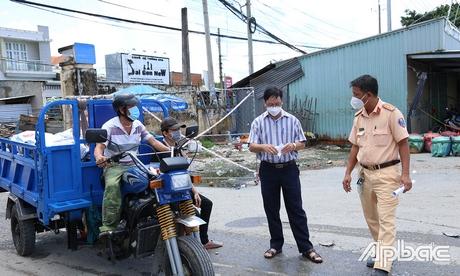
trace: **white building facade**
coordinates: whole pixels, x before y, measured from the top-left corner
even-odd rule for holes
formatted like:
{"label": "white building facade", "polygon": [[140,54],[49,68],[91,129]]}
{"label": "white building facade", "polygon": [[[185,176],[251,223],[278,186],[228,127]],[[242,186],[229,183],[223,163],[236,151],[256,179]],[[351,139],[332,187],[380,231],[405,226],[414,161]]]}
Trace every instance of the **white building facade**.
{"label": "white building facade", "polygon": [[[20,97],[28,98],[34,114],[43,106],[43,91],[49,81],[56,80],[56,75],[51,64],[51,56],[49,30],[47,26],[38,26],[36,31],[20,30],[0,27],[0,99],[4,99]],[[4,103],[0,102],[0,105]]]}

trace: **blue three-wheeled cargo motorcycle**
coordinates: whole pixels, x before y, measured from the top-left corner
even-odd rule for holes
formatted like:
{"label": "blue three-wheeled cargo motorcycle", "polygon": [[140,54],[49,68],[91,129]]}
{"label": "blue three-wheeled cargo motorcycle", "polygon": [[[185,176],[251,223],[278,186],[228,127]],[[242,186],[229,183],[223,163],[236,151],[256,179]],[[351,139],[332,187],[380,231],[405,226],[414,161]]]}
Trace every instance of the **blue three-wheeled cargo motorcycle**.
{"label": "blue three-wheeled cargo motorcycle", "polygon": [[[57,100],[47,104],[39,114],[35,137],[35,145],[0,138],[0,192],[9,192],[6,213],[6,217],[10,219],[13,242],[18,254],[24,256],[32,254],[35,246],[36,232],[57,231],[62,228],[66,228],[69,249],[78,249],[77,234],[84,218],[97,214],[102,205],[103,192],[102,169],[96,166],[93,154],[95,143],[105,142],[108,134],[100,128],[107,120],[115,116],[110,99],[89,99],[67,99]],[[150,147],[141,145],[138,156],[124,152],[120,152],[111,158],[110,162],[117,162],[121,157],[130,156],[136,165],[122,177],[121,190],[123,199],[121,220],[118,228],[105,237],[105,251],[111,260],[122,259],[130,256],[139,257],[153,256],[152,275],[214,275],[212,264],[208,254],[199,241],[197,233],[198,226],[204,222],[196,216],[190,193],[194,179],[200,179],[188,173],[189,161],[182,157],[163,158],[160,163],[149,163],[154,152]],[[62,108],[72,124],[73,142],[68,144],[50,145],[45,141],[45,121],[47,112],[58,107]],[[142,100],[139,107],[154,105],[161,107],[165,117],[169,114],[167,108],[162,104],[154,100]],[[97,225],[86,231],[91,241],[97,239]],[[195,127],[187,130],[186,136],[191,136],[198,131]],[[81,145],[89,147],[88,153],[82,156]]]}

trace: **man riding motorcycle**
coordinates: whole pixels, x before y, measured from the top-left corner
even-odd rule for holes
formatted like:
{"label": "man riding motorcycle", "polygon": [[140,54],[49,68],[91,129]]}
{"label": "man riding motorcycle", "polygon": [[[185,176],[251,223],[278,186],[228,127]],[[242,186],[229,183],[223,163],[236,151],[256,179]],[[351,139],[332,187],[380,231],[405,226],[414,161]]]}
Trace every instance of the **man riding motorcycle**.
{"label": "man riding motorcycle", "polygon": [[114,97],[112,105],[118,116],[110,119],[101,128],[107,130],[107,142],[97,144],[94,151],[97,166],[104,168],[105,191],[104,189],[102,216],[102,225],[99,229],[101,233],[100,236],[104,236],[115,230],[120,220],[120,210],[122,202],[120,187],[120,181],[124,172],[134,165],[132,159],[128,156],[120,159],[119,163],[108,164],[107,160],[112,156],[122,151],[127,151],[136,154],[141,141],[147,141],[156,151],[169,151],[169,148],[157,140],[148,132],[143,124],[138,119],[140,112],[138,107],[139,101],[133,94],[119,94]]}

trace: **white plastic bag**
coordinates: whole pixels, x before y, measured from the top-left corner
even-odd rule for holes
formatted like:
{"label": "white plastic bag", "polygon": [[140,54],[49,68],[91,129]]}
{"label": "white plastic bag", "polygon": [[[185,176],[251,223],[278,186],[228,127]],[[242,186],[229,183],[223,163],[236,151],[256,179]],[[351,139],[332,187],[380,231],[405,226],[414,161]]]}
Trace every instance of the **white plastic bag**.
{"label": "white plastic bag", "polygon": [[35,137],[35,131],[25,131],[14,135],[10,137],[10,140],[17,142],[35,145],[36,142]]}
{"label": "white plastic bag", "polygon": [[188,145],[188,151],[191,153],[198,152],[202,152],[202,146],[201,142],[194,140],[190,140],[189,144]]}
{"label": "white plastic bag", "polygon": [[[73,133],[73,129],[68,129],[62,132],[54,134],[49,133],[45,133],[45,143],[47,147],[59,146],[64,145],[70,145],[74,144]],[[10,140],[18,142],[32,145],[36,145],[35,135],[36,135],[35,131],[26,131],[13,135]],[[80,144],[80,150],[81,158],[84,158],[89,151],[89,147],[83,144]]]}
{"label": "white plastic bag", "polygon": [[71,129],[69,129],[65,130],[65,131],[54,134],[54,139],[49,143],[52,143],[48,145],[48,140],[47,142],[47,146],[48,146],[69,145],[74,144],[73,134],[73,130]]}

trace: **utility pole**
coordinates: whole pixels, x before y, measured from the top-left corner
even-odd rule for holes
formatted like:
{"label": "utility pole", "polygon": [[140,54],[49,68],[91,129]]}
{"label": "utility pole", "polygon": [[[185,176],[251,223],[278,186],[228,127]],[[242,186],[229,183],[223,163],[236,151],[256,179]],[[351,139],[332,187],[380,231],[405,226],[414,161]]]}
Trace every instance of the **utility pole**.
{"label": "utility pole", "polygon": [[380,0],[378,0],[378,20],[379,34],[381,34],[381,11]]}
{"label": "utility pole", "polygon": [[[73,43],[75,44],[59,48],[58,52],[64,56],[65,60],[58,65],[61,67],[60,81],[61,79],[61,88],[63,96],[74,96],[97,95],[98,91],[97,82],[97,76],[96,69],[92,68],[95,63],[95,49],[93,44]],[[64,130],[72,127],[72,120],[73,118],[70,106],[63,106],[63,123]],[[84,112],[86,106],[83,101],[79,108],[80,126],[83,132],[87,130],[88,124]],[[85,54],[83,59],[80,57],[79,53],[80,51]]]}
{"label": "utility pole", "polygon": [[206,45],[207,57],[208,73],[208,77],[209,89],[211,97],[211,101],[215,99],[215,86],[214,82],[213,65],[212,59],[211,42],[210,37],[209,22],[208,9],[207,0],[202,0],[203,6],[204,23],[205,31]]}
{"label": "utility pole", "polygon": [[223,67],[222,60],[221,47],[221,43],[220,28],[218,28],[218,40],[217,38],[218,46],[219,64],[219,77],[221,88],[221,89],[225,89],[223,81],[223,76],[222,71]]}
{"label": "utility pole", "polygon": [[188,30],[188,25],[187,8],[182,8],[181,10],[182,26],[182,84],[185,85],[191,85],[190,59],[189,45]]}
{"label": "utility pole", "polygon": [[254,71],[253,60],[253,45],[252,40],[251,21],[252,16],[251,13],[251,4],[250,0],[246,0],[247,20],[247,24],[248,44],[248,48],[249,68],[249,72],[250,76]]}
{"label": "utility pole", "polygon": [[391,15],[391,0],[387,0],[387,30],[388,32],[392,31],[391,20],[392,16]]}

